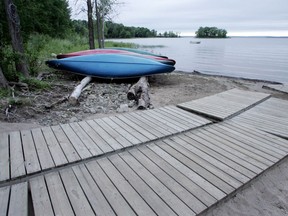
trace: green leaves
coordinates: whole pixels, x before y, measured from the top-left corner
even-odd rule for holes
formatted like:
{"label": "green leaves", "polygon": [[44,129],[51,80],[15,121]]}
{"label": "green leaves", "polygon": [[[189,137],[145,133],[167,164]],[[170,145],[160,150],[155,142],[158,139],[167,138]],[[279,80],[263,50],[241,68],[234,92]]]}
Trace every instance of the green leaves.
{"label": "green leaves", "polygon": [[216,27],[200,27],[195,33],[197,38],[226,38],[227,32],[225,29],[219,29]]}

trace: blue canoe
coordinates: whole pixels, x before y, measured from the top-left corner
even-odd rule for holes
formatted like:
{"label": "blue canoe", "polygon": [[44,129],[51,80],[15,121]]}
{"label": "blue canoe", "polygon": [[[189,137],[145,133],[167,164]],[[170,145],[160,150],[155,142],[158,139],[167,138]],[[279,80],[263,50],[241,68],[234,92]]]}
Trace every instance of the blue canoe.
{"label": "blue canoe", "polygon": [[115,54],[98,54],[94,55],[89,55],[58,59],[46,61],[46,64],[50,67],[60,70],[70,71],[71,72],[87,76],[91,76],[103,78],[130,78],[134,77],[147,76],[155,74],[171,72],[175,70],[175,67],[165,64],[159,62],[154,60],[135,56]]}

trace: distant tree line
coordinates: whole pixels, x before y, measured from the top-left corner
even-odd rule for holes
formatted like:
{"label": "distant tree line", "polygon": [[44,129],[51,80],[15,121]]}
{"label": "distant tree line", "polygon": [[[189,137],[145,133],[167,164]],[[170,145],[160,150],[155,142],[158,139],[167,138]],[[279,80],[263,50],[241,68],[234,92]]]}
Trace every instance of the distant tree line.
{"label": "distant tree line", "polygon": [[224,29],[219,29],[216,27],[200,27],[195,33],[197,38],[226,38],[227,36],[227,31]]}

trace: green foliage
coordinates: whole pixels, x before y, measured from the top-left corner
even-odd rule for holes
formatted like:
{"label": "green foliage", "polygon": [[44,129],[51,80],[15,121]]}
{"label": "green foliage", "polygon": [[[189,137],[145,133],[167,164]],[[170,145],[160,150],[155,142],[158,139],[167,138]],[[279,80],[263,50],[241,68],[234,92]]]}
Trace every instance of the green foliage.
{"label": "green foliage", "polygon": [[48,89],[52,86],[47,82],[38,80],[35,78],[26,78],[22,77],[21,76],[20,81],[27,84],[30,90],[39,90]]}
{"label": "green foliage", "polygon": [[174,31],[168,31],[170,32],[165,31],[163,34],[159,33],[158,37],[173,38],[179,37],[178,34],[173,32]]}
{"label": "green foliage", "polygon": [[9,97],[10,95],[10,89],[6,88],[0,88],[0,98]]}
{"label": "green foliage", "polygon": [[195,32],[196,36],[196,37],[201,38],[226,38],[227,32],[225,29],[219,29],[215,27],[201,27],[198,29],[199,30]]}

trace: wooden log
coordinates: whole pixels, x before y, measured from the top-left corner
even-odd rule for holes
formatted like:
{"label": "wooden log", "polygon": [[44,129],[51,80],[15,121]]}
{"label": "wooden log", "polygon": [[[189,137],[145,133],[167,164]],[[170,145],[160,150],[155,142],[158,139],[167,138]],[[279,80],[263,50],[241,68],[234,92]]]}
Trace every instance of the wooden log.
{"label": "wooden log", "polygon": [[81,80],[80,84],[75,87],[73,92],[72,93],[69,98],[69,103],[73,105],[77,104],[79,96],[81,95],[82,90],[92,79],[92,77],[89,76],[85,77],[85,78]]}
{"label": "wooden log", "polygon": [[149,87],[148,78],[146,77],[141,77],[137,83],[132,86],[131,87],[128,92],[127,94],[127,98],[130,100],[136,100],[138,105],[137,108],[138,109],[147,109],[150,105]]}

